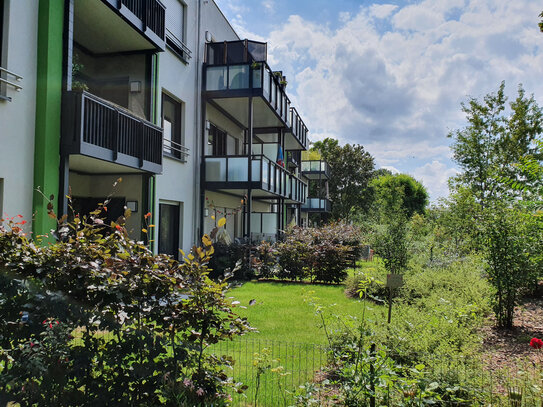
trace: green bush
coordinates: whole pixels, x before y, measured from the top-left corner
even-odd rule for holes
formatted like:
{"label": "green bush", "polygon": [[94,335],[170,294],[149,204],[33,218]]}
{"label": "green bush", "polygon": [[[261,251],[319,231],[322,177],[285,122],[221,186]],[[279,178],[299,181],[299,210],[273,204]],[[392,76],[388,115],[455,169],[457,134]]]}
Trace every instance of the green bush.
{"label": "green bush", "polygon": [[227,402],[229,383],[225,369],[233,361],[204,351],[208,346],[244,333],[248,328],[247,322],[236,315],[226,297],[227,283],[210,281],[207,265],[214,250],[209,237],[203,236],[202,247],[195,248],[181,264],[166,255],[155,255],[143,243],[130,240],[124,227],[124,217],[106,227],[97,210],[87,218],[74,217],[74,221],[66,224],[66,217],[60,220],[55,234],[60,241],[47,246],[36,247],[25,235],[19,218],[11,219],[0,230],[0,384],[0,400],[14,401],[22,405],[55,406],[111,405],[122,406],[193,405],[221,405]]}
{"label": "green bush", "polygon": [[273,245],[279,267],[275,269],[274,276],[283,279],[287,278],[297,280],[308,279],[315,282],[338,283],[344,281],[347,276],[347,270],[360,256],[362,252],[362,240],[360,230],[353,226],[341,223],[327,225],[317,228],[304,228],[294,227],[287,230],[283,240]]}

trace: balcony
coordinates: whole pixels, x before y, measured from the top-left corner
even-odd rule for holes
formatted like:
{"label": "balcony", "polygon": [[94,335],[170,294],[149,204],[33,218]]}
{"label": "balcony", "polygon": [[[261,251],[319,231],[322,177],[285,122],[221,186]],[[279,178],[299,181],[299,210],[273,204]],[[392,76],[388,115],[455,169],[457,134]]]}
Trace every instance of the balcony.
{"label": "balcony", "polygon": [[297,168],[300,164],[301,160],[301,156],[300,151],[287,151],[286,157],[286,161],[287,167],[292,168]]}
{"label": "balcony", "polygon": [[302,173],[306,178],[314,180],[319,179],[330,179],[330,171],[328,163],[324,161],[320,160],[312,160],[310,161],[302,161],[301,165],[301,169]]}
{"label": "balcony", "polygon": [[112,163],[135,169],[141,172],[160,173],[162,169],[163,136],[162,129],[147,121],[138,117],[131,112],[114,104],[86,92],[68,92],[63,99],[62,150],[64,154],[80,155],[95,158]]}
{"label": "balcony", "polygon": [[285,135],[285,148],[289,150],[306,150],[308,142],[308,129],[295,108],[291,108],[289,114],[290,114],[289,127],[289,131]]}
{"label": "balcony", "polygon": [[[205,156],[205,173],[206,189],[215,190],[243,195],[248,188],[253,189],[253,198],[270,199],[281,198],[298,203],[304,202],[307,185],[284,168],[263,155],[254,155],[250,156]],[[251,160],[251,179],[249,179],[249,160]]]}
{"label": "balcony", "polygon": [[327,213],[331,212],[331,201],[325,198],[322,199],[318,198],[308,198],[306,203],[302,205],[301,209],[305,212],[323,212]]}
{"label": "balcony", "polygon": [[153,51],[163,51],[165,47],[165,6],[158,0],[79,0],[74,2],[74,37],[78,43],[94,54],[110,54],[122,52]]}
{"label": "balcony", "polygon": [[251,212],[251,241],[255,242],[264,241],[276,241],[277,237],[278,223],[278,213],[272,212]]}
{"label": "balcony", "polygon": [[280,72],[273,72],[266,62],[266,44],[246,40],[240,41],[206,44],[205,82],[204,86],[206,97],[244,126],[248,128],[248,116],[247,97],[254,97],[253,112],[253,128],[267,128],[290,127],[291,115],[291,103],[285,91],[286,80]]}

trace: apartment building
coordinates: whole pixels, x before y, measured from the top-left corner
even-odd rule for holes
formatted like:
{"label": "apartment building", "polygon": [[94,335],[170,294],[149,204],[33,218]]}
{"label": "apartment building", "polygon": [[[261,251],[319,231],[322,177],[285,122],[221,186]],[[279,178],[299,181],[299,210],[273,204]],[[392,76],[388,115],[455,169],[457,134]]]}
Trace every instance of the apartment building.
{"label": "apartment building", "polygon": [[109,203],[102,216],[113,222],[129,207],[133,213],[125,225],[133,238],[142,239],[148,211],[153,214],[151,230],[157,251],[177,256],[179,247],[187,250],[222,217],[227,217],[226,229],[230,239],[274,239],[287,224],[302,222],[302,205],[306,203],[307,183],[301,179],[300,152],[307,148],[307,128],[286,93],[286,78],[267,64],[267,44],[240,39],[213,0],[0,0],[0,79],[0,209],[10,215],[19,214],[32,221],[33,233],[42,235],[55,226],[47,214],[47,207],[52,195],[58,213],[88,213],[108,197]]}

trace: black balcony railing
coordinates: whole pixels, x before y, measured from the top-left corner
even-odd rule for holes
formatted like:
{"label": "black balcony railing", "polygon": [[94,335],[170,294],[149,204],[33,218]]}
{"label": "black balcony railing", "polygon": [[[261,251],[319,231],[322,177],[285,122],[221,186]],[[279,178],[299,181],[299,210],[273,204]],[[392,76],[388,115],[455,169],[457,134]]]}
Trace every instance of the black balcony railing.
{"label": "black balcony railing", "polygon": [[164,49],[165,39],[165,14],[166,10],[164,5],[158,0],[102,0],[113,8],[116,9],[123,17],[129,21],[156,45],[161,49]]}
{"label": "black balcony railing", "polygon": [[307,198],[307,202],[302,205],[302,210],[308,212],[324,212],[328,213],[331,212],[331,203],[329,199],[323,198]]}
{"label": "black balcony railing", "polygon": [[63,104],[63,146],[68,154],[81,154],[154,173],[160,173],[162,169],[163,133],[162,129],[147,121],[138,117],[129,111],[86,92],[67,92]]}

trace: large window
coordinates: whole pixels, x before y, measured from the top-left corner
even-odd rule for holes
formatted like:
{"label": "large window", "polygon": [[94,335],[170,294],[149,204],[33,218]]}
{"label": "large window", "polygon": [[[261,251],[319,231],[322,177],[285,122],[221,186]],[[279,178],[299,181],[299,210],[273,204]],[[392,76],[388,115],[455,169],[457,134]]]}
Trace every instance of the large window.
{"label": "large window", "polygon": [[182,103],[163,93],[162,100],[162,126],[164,130],[163,136],[164,138],[164,151],[165,153],[174,157],[182,159],[185,157],[184,150],[183,128],[182,117]]}
{"label": "large window", "polygon": [[179,257],[180,239],[180,219],[182,207],[179,203],[175,204],[167,203],[160,203],[159,208],[159,252],[161,253],[170,255],[177,259]]}

